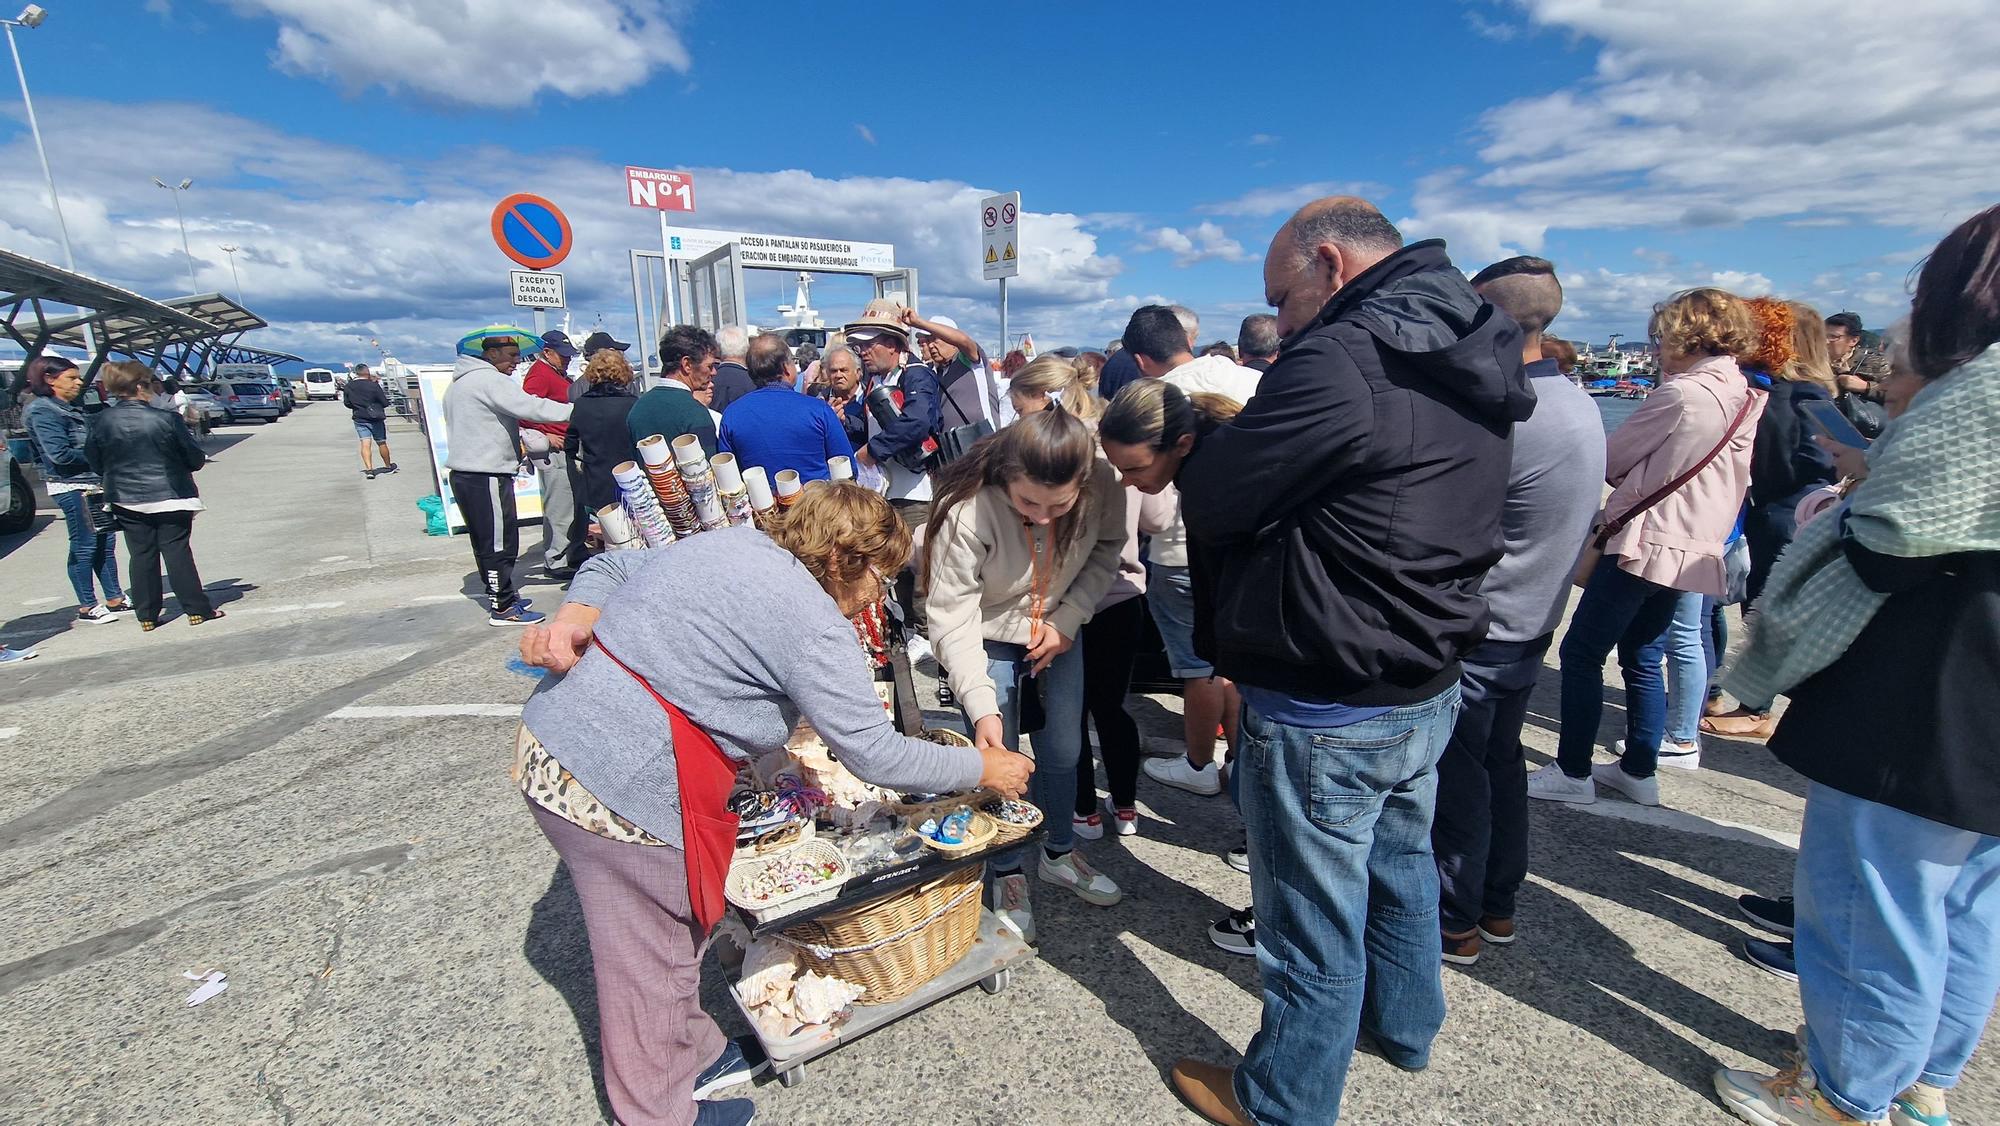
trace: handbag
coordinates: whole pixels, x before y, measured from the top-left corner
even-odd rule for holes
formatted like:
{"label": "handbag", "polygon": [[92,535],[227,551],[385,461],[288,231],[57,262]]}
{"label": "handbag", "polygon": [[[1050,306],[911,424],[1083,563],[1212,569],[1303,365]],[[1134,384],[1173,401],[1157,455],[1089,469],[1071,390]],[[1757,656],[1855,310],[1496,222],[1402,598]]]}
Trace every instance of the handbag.
{"label": "handbag", "polygon": [[1752,565],[1747,536],[1740,535],[1726,546],[1723,558],[1725,570],[1725,593],[1722,605],[1740,605],[1747,601],[1748,593],[1747,589]]}
{"label": "handbag", "polygon": [[101,490],[84,493],[85,512],[94,531],[98,534],[111,533],[117,526],[117,519]]}
{"label": "handbag", "polygon": [[1633,519],[1663,501],[1699,475],[1729,444],[1749,413],[1754,399],[1746,393],[1744,401],[1732,423],[1716,446],[1692,466],[1615,519],[1596,523],[1577,562],[1572,578],[1573,585],[1580,588],[1585,587],[1601,562],[1606,545],[1627,527]]}
{"label": "handbag", "polygon": [[978,441],[996,432],[990,420],[980,419],[969,424],[944,430],[937,437],[937,450],[926,462],[927,471],[935,472],[964,456]]}

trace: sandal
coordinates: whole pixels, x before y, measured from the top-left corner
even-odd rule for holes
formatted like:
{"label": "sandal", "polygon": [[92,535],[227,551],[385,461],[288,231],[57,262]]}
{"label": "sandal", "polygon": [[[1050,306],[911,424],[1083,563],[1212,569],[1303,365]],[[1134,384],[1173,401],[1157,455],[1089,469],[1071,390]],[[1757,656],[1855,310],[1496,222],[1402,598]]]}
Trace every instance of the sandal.
{"label": "sandal", "polygon": [[206,616],[196,615],[188,615],[188,621],[191,626],[198,626],[207,622],[217,620],[226,617],[226,613],[220,609],[216,609]]}
{"label": "sandal", "polygon": [[1767,740],[1775,733],[1776,721],[1771,715],[1738,710],[1724,715],[1703,718],[1698,726],[1702,732],[1723,737],[1742,739]]}
{"label": "sandal", "polygon": [[143,632],[150,632],[157,629],[159,624],[157,621],[141,621],[139,624]]}

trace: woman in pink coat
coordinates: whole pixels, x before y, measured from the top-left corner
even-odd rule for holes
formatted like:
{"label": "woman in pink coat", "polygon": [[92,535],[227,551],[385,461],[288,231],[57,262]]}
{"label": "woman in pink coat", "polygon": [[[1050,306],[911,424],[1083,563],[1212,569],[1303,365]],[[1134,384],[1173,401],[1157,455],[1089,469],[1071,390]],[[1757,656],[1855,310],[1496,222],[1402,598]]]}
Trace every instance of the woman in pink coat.
{"label": "woman in pink coat", "polygon": [[[1597,523],[1614,529],[1578,602],[1560,650],[1562,677],[1561,727],[1557,761],[1530,775],[1530,796],[1585,805],[1595,801],[1599,782],[1646,806],[1660,803],[1656,766],[1667,714],[1661,661],[1677,600],[1684,591],[1722,597],[1727,589],[1723,553],[1748,487],[1752,448],[1765,394],[1750,387],[1733,357],[1753,342],[1753,324],[1743,300],[1716,289],[1698,289],[1681,294],[1656,309],[1650,330],[1660,354],[1663,383],[1608,440],[1606,477],[1614,489]],[[1591,766],[1603,705],[1602,665],[1615,647],[1619,654],[1626,694],[1627,737],[1621,763]]]}

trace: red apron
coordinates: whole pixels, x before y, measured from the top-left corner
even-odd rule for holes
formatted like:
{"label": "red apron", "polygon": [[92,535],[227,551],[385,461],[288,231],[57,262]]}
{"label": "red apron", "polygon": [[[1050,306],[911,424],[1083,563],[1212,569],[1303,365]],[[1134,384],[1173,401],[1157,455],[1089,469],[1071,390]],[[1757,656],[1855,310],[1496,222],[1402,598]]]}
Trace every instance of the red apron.
{"label": "red apron", "polygon": [[669,719],[681,809],[683,844],[689,896],[694,916],[705,932],[712,929],[725,912],[725,883],[733,856],[739,819],[727,806],[727,798],[733,788],[739,768],[705,732],[597,639],[596,647],[647,691]]}

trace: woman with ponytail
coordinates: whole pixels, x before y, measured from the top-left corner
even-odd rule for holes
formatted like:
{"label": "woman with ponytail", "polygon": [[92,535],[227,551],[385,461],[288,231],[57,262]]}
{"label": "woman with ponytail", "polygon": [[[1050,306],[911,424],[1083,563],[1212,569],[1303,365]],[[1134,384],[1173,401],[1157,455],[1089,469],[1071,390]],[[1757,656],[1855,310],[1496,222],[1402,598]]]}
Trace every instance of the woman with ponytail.
{"label": "woman with ponytail", "polygon": [[[1083,661],[1076,638],[1115,577],[1125,530],[1125,499],[1112,470],[1098,459],[1095,438],[1084,423],[1063,410],[1041,410],[986,438],[934,477],[932,520],[921,563],[933,646],[979,747],[1017,750],[1024,726],[1034,736],[1036,767],[1030,792],[1049,830],[1038,865],[1039,876],[1100,907],[1119,902],[1121,890],[1074,851],[1072,821],[1083,707]],[[995,914],[1029,940],[1035,935],[1025,879],[1017,856],[995,861]]]}

